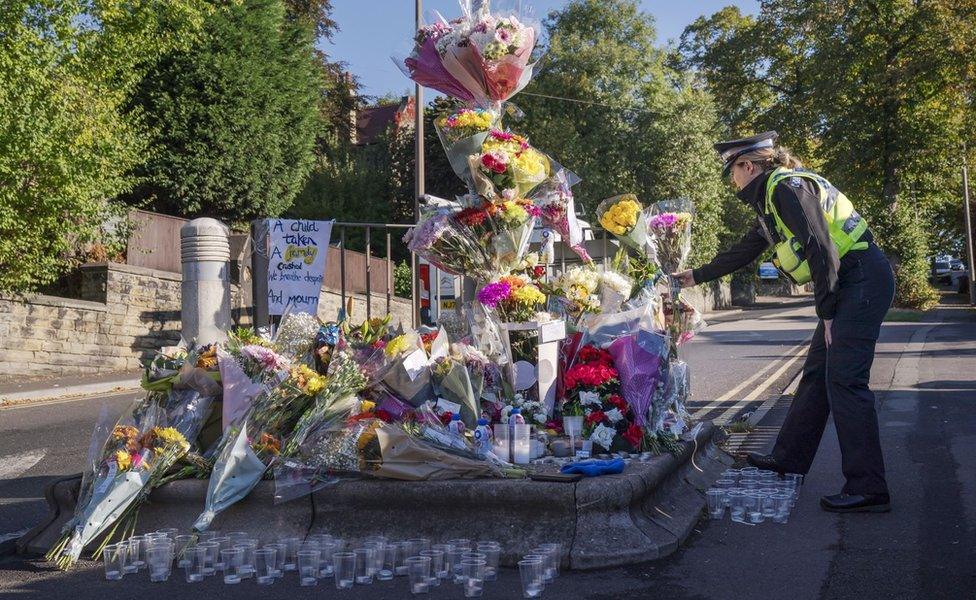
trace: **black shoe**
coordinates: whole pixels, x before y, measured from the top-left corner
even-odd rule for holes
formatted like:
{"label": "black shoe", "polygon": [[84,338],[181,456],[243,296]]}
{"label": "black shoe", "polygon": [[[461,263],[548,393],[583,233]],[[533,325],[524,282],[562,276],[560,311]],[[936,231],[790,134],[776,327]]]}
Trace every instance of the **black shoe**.
{"label": "black shoe", "polygon": [[788,471],[783,467],[774,459],[772,455],[766,455],[752,452],[747,455],[747,462],[751,465],[759,469],[773,471],[782,475]]}
{"label": "black shoe", "polygon": [[891,511],[890,500],[890,496],[886,494],[854,495],[843,494],[822,497],[820,501],[821,506],[825,511],[841,513],[858,512],[865,512],[883,513]]}

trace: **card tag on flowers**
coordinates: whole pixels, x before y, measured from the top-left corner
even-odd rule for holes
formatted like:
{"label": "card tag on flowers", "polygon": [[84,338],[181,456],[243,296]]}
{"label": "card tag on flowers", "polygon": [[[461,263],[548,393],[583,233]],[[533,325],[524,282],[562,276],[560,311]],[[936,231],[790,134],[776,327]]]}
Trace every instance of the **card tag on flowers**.
{"label": "card tag on flowers", "polygon": [[557,320],[539,325],[539,343],[541,344],[558,341],[564,339],[566,336],[566,332],[565,321],[561,320]]}
{"label": "card tag on flowers", "polygon": [[105,479],[98,487],[93,494],[97,496],[104,494],[112,484],[117,473],[117,464],[113,462],[109,466],[109,471]]}
{"label": "card tag on flowers", "polygon": [[416,349],[404,358],[402,365],[408,376],[411,381],[415,381],[428,366],[428,358],[425,351],[421,349]]}
{"label": "card tag on flowers", "polygon": [[516,391],[530,389],[537,381],[536,367],[530,363],[525,361],[519,361],[514,364],[515,372],[515,376],[514,387]]}
{"label": "card tag on flowers", "polygon": [[446,358],[449,353],[449,341],[447,333],[443,325],[432,342],[431,346],[430,359],[433,360],[440,358]]}
{"label": "card tag on flowers", "polygon": [[459,414],[462,408],[460,404],[449,401],[443,398],[438,398],[436,405],[436,409],[439,414],[443,414],[448,412],[452,414]]}

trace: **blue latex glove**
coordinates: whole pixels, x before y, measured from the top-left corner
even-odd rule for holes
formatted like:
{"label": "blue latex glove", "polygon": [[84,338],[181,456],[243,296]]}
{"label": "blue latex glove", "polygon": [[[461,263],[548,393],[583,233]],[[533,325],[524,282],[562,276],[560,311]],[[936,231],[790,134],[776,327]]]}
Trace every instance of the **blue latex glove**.
{"label": "blue latex glove", "polygon": [[566,465],[561,468],[561,472],[565,474],[581,474],[586,477],[592,477],[609,474],[618,474],[623,472],[625,465],[623,459],[619,458],[608,460],[591,460],[571,463]]}

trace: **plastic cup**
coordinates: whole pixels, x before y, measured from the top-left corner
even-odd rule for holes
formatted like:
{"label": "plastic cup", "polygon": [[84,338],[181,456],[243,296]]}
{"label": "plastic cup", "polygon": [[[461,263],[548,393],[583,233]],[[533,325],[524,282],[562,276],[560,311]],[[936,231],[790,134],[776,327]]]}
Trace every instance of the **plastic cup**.
{"label": "plastic cup", "polygon": [[208,552],[206,548],[202,547],[199,544],[187,549],[184,554],[186,561],[184,568],[187,583],[198,583],[204,581],[204,570],[207,559]]}
{"label": "plastic cup", "polygon": [[724,518],[725,508],[724,500],[727,494],[725,490],[714,488],[709,488],[706,493],[709,517],[712,519],[720,519]]}
{"label": "plastic cup", "polygon": [[410,552],[409,556],[418,556],[421,551],[429,550],[431,546],[431,541],[426,538],[415,538],[407,540],[410,545]]}
{"label": "plastic cup", "polygon": [[412,545],[407,541],[400,541],[392,543],[397,547],[395,567],[394,572],[395,576],[404,576],[408,575],[405,559],[412,555],[410,553]]}
{"label": "plastic cup", "polygon": [[242,578],[250,578],[254,575],[256,558],[255,554],[257,549],[256,544],[250,541],[244,541],[237,544],[233,547],[238,548],[243,550],[241,565],[239,569],[239,573]]}
{"label": "plastic cup", "polygon": [[[470,540],[458,539],[448,543],[451,545],[450,560],[452,567],[454,582],[459,584],[463,583],[463,579],[461,565],[462,555],[471,551]],[[462,544],[463,541],[467,543]]]}
{"label": "plastic cup", "polygon": [[412,594],[424,594],[429,593],[430,588],[431,558],[424,556],[413,556],[406,559],[410,589]]}
{"label": "plastic cup", "polygon": [[336,589],[350,589],[354,587],[355,579],[356,555],[352,552],[346,552],[337,552],[333,554],[333,565]]}
{"label": "plastic cup", "polygon": [[276,550],[272,548],[262,548],[255,551],[255,576],[256,582],[260,585],[270,585],[274,583],[275,578],[274,574],[276,559]]}
{"label": "plastic cup", "polygon": [[765,482],[767,481],[771,482],[776,480],[777,475],[774,471],[770,470],[758,470],[757,473],[760,479]]}
{"label": "plastic cup", "polygon": [[277,578],[282,578],[284,574],[284,570],[285,548],[284,544],[276,543],[266,544],[263,548],[273,549],[276,551],[275,558],[275,562],[273,575]]}
{"label": "plastic cup", "polygon": [[[376,544],[386,545],[390,540],[386,536],[380,535],[372,535],[364,538],[362,546],[367,547]],[[326,537],[331,538],[331,536],[323,536]]]}
{"label": "plastic cup", "polygon": [[214,567],[216,571],[221,572],[224,570],[224,564],[221,557],[220,550],[227,549],[234,547],[231,543],[231,538],[224,536],[214,537],[210,542],[219,544],[219,546],[215,556]]}
{"label": "plastic cup", "polygon": [[244,551],[241,547],[235,547],[233,548],[224,549],[220,550],[222,562],[224,563],[223,579],[225,584],[232,585],[239,584],[242,580],[240,572]]}
{"label": "plastic cup", "polygon": [[739,469],[726,469],[721,475],[721,479],[731,479],[737,481],[740,476],[741,472]]}
{"label": "plastic cup", "polygon": [[544,589],[543,573],[544,565],[542,559],[524,559],[518,562],[522,584],[523,594],[523,598],[537,598],[541,596]]}
{"label": "plastic cup", "polygon": [[558,543],[545,543],[538,546],[552,556],[551,564],[553,571],[553,577],[559,577],[559,569],[562,557],[562,546]]}
{"label": "plastic cup", "polygon": [[438,549],[420,551],[420,556],[429,558],[431,562],[430,575],[430,586],[435,587],[439,586],[441,579],[440,574],[443,570],[444,552]]}
{"label": "plastic cup", "polygon": [[449,579],[453,572],[452,560],[453,546],[450,544],[436,544],[431,546],[431,551],[439,551],[443,553],[442,561],[440,568],[435,570],[435,575],[441,580]]}
{"label": "plastic cup", "polygon": [[250,538],[251,537],[249,533],[244,531],[233,531],[225,534],[225,537],[228,537],[231,541],[231,547],[242,541]]}
{"label": "plastic cup", "polygon": [[391,580],[394,578],[397,564],[397,557],[399,548],[396,544],[384,543],[377,550],[378,555],[380,555],[382,562],[380,569],[376,574],[376,579],[383,581]]}
{"label": "plastic cup", "polygon": [[165,528],[159,529],[156,533],[162,534],[166,536],[171,540],[175,541],[175,537],[179,534],[179,529],[175,528]]}
{"label": "plastic cup", "polygon": [[215,537],[219,537],[220,533],[216,530],[211,530],[209,531],[200,532],[196,534],[197,539],[197,543],[206,542],[210,541]]}
{"label": "plastic cup", "polygon": [[547,584],[553,580],[555,576],[554,558],[551,552],[542,547],[535,547],[530,552],[530,556],[538,557],[543,560],[543,581]]}
{"label": "plastic cup", "polygon": [[729,478],[722,478],[724,479],[719,479],[715,482],[714,487],[721,489],[733,489],[736,485],[736,480]]}
{"label": "plastic cup", "polygon": [[147,565],[149,570],[151,582],[163,582],[168,580],[172,571],[173,556],[172,546],[160,544],[149,548],[147,551]]}
{"label": "plastic cup", "polygon": [[102,556],[104,565],[105,579],[113,581],[123,579],[125,572],[126,560],[129,549],[129,544],[124,543],[109,544],[103,549]]}
{"label": "plastic cup", "polygon": [[284,571],[293,571],[297,569],[297,552],[300,548],[301,540],[296,537],[285,537],[278,541],[286,546],[286,554],[284,564]]}
{"label": "plastic cup", "polygon": [[338,542],[331,538],[329,541],[319,541],[320,560],[319,565],[319,577],[333,577],[333,571],[332,556],[334,552],[339,551],[340,547]]}
{"label": "plastic cup", "polygon": [[486,564],[485,581],[496,581],[501,551],[501,546],[498,542],[492,541],[479,542],[476,547],[476,551],[485,555]]}
{"label": "plastic cup", "polygon": [[484,589],[484,579],[486,563],[484,560],[466,559],[461,562],[464,591],[464,597],[469,598],[478,597],[482,596]]}
{"label": "plastic cup", "polygon": [[126,565],[126,572],[129,573],[140,571],[145,567],[146,554],[145,553],[148,540],[145,536],[133,536],[128,539],[129,546],[128,559]]}
{"label": "plastic cup", "polygon": [[205,553],[204,564],[204,576],[213,576],[216,572],[215,565],[219,556],[220,544],[213,541],[198,543],[196,547],[204,549]]}
{"label": "plastic cup", "polygon": [[297,561],[300,583],[301,586],[313,586],[317,585],[320,572],[321,554],[319,550],[303,550],[298,552],[297,557]]}
{"label": "plastic cup", "polygon": [[371,571],[371,565],[375,562],[375,548],[357,548],[353,550],[355,558],[355,583],[361,585],[369,585],[373,583],[373,575]]}
{"label": "plastic cup", "polygon": [[177,566],[181,568],[185,567],[186,558],[185,556],[187,548],[192,548],[196,542],[195,536],[191,535],[177,535],[174,539],[174,550],[177,560]]}
{"label": "plastic cup", "polygon": [[770,498],[775,508],[775,512],[772,518],[773,523],[784,524],[788,522],[791,508],[792,498],[792,494],[788,493],[781,493],[771,496]]}

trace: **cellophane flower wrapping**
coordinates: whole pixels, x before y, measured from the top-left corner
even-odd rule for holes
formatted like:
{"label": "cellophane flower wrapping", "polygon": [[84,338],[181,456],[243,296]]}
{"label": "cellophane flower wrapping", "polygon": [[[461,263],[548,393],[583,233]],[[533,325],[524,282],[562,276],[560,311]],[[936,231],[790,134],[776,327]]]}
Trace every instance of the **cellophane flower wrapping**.
{"label": "cellophane flower wrapping", "polygon": [[682,270],[691,248],[691,231],[694,214],[694,204],[688,200],[681,199],[661,201],[649,206],[647,221],[648,230],[656,250],[656,258],[665,274],[677,273]]}
{"label": "cellophane flower wrapping", "polygon": [[605,199],[598,206],[596,212],[598,221],[603,228],[629,247],[639,251],[646,251],[648,243],[647,232],[647,223],[643,213],[643,206],[634,194],[624,194]]}
{"label": "cellophane flower wrapping", "polygon": [[524,198],[552,175],[552,163],[548,156],[532,147],[525,137],[511,132],[494,129],[489,132],[478,151],[469,155],[469,166],[477,192],[487,198],[496,198],[510,200]]}
{"label": "cellophane flower wrapping", "polygon": [[539,210],[528,200],[498,200],[482,200],[453,214],[452,218],[460,228],[474,236],[475,243],[488,254],[493,272],[502,273],[510,271],[520,265],[525,257]]}
{"label": "cellophane flower wrapping", "polygon": [[391,365],[382,380],[383,386],[392,394],[412,406],[418,406],[433,397],[434,391],[429,356],[416,332],[408,332],[392,339],[385,345],[384,352]]}
{"label": "cellophane flower wrapping", "polygon": [[476,233],[454,218],[454,210],[441,208],[428,212],[417,225],[409,230],[403,238],[409,250],[420,256],[439,269],[455,275],[469,276],[483,281],[491,279],[495,272],[496,268],[488,249],[478,244]]}
{"label": "cellophane flower wrapping", "polygon": [[573,173],[551,161],[553,165],[553,175],[533,190],[529,195],[533,202],[540,210],[540,220],[543,226],[550,228],[559,234],[566,245],[585,263],[593,262],[585,247],[584,233],[575,215],[575,201],[570,187],[580,179]]}
{"label": "cellophane flower wrapping", "polygon": [[491,131],[497,127],[500,119],[499,111],[490,109],[464,107],[448,114],[442,115],[434,119],[434,125],[449,161],[456,175],[464,181],[471,191],[475,188],[469,156],[480,153],[483,144]]}
{"label": "cellophane flower wrapping", "polygon": [[672,412],[675,418],[674,433],[680,434],[692,418],[686,407],[690,391],[691,377],[687,363],[680,360],[672,360],[669,365],[668,376],[668,382],[666,387],[663,401],[668,410]]}
{"label": "cellophane flower wrapping", "polygon": [[539,24],[524,11],[490,11],[489,2],[483,2],[476,9],[464,4],[462,17],[451,22],[451,29],[437,37],[435,44],[443,66],[481,106],[495,105],[508,99],[526,86],[532,77],[535,64],[532,60],[538,38]]}
{"label": "cellophane flower wrapping", "polygon": [[593,266],[586,264],[570,267],[555,277],[550,284],[555,296],[563,300],[562,304],[568,321],[572,323],[578,323],[585,314],[597,313],[601,311],[601,297],[599,292],[601,285],[601,275]]}
{"label": "cellophane flower wrapping", "polygon": [[204,511],[193,525],[195,531],[205,531],[219,513],[245,497],[261,479],[280,454],[284,438],[292,431],[296,423],[327,385],[326,378],[304,364],[292,368],[288,377],[277,385],[255,397],[241,418],[226,429],[216,448],[216,459],[211,471]]}
{"label": "cellophane flower wrapping", "polygon": [[107,543],[120,525],[125,531],[134,527],[135,512],[162,477],[189,451],[190,444],[181,433],[166,424],[166,412],[155,402],[159,399],[151,392],[146,398],[135,402],[111,427],[107,427],[108,421],[103,418],[96,427],[91,446],[93,451],[83,479],[82,488],[73,518],[65,525],[61,539],[52,548],[46,557],[63,569],[69,568],[78,560],[84,548],[108,531],[102,545]]}
{"label": "cellophane flower wrapping", "polygon": [[411,51],[405,56],[394,55],[392,59],[399,69],[410,79],[421,85],[441,92],[449,96],[465,101],[474,101],[476,97],[445,68],[438,47],[438,41],[449,34],[454,35],[455,28],[458,24],[449,22],[444,18],[437,16],[417,31]]}
{"label": "cellophane flower wrapping", "polygon": [[519,323],[538,320],[547,303],[547,296],[538,285],[525,275],[506,275],[482,286],[476,293],[477,299],[484,308],[495,313],[502,323]]}

